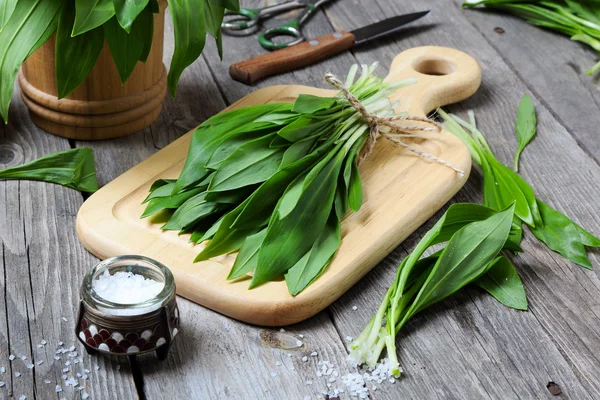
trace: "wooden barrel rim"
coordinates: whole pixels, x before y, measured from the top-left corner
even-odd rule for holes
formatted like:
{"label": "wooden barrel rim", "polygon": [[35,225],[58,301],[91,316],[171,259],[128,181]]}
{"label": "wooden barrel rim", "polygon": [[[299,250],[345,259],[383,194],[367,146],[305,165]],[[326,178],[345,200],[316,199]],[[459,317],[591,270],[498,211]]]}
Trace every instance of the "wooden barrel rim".
{"label": "wooden barrel rim", "polygon": [[98,128],[122,125],[139,119],[161,105],[166,94],[166,86],[162,85],[162,91],[148,101],[135,108],[119,112],[107,114],[93,114],[89,115],[75,114],[53,110],[39,104],[33,99],[31,99],[25,91],[21,91],[21,96],[31,113],[35,114],[44,119],[57,124],[79,127]]}
{"label": "wooden barrel rim", "polygon": [[162,109],[162,104],[158,104],[158,106],[139,119],[134,121],[130,121],[120,125],[102,127],[96,128],[69,126],[55,123],[44,118],[34,113],[30,112],[31,120],[41,128],[49,132],[65,138],[80,140],[99,140],[112,139],[128,135],[142,130],[154,122],[158,117]]}
{"label": "wooden barrel rim", "polygon": [[97,115],[118,113],[137,108],[159,97],[162,101],[166,92],[166,69],[163,64],[163,70],[160,79],[147,89],[134,95],[127,96],[109,100],[91,101],[74,100],[66,98],[59,99],[55,96],[39,90],[29,83],[21,70],[18,75],[19,83],[23,92],[32,101],[36,103],[43,108],[49,110],[54,110],[61,113],[88,115]]}

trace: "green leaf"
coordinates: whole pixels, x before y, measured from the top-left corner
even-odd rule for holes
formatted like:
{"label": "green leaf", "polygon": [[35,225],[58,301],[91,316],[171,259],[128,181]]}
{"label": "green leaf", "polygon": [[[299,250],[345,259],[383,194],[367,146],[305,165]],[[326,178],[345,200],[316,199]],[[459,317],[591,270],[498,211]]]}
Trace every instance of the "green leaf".
{"label": "green leaf", "polygon": [[175,97],[176,90],[179,79],[184,69],[194,62],[201,54],[205,44],[206,34],[204,0],[170,0],[169,5],[170,13],[172,18],[174,33],[174,51],[168,76],[168,87],[173,97]]}
{"label": "green leaf", "polygon": [[227,278],[229,280],[238,278],[254,270],[256,267],[258,259],[258,252],[266,234],[266,229],[263,230],[253,235],[248,236],[244,242],[237,256],[234,264]]}
{"label": "green leaf", "polygon": [[47,33],[48,27],[53,24],[56,16],[63,4],[62,0],[19,0],[7,24],[0,33],[0,113],[5,123],[8,123],[8,112],[14,88],[14,84],[19,68],[33,47],[37,45],[39,39]]}
{"label": "green leaf", "polygon": [[205,121],[193,134],[190,146],[183,170],[180,175],[174,188],[174,193],[182,190],[196,183],[203,178],[209,173],[205,168],[213,154],[214,150],[237,128],[242,127],[263,115],[272,112],[281,108],[282,104],[275,103],[258,106],[249,107],[218,114]]}
{"label": "green leaf", "polygon": [[239,0],[217,0],[217,3],[221,6],[227,9],[234,11],[239,11],[240,7],[239,2]]}
{"label": "green leaf", "polygon": [[357,163],[354,161],[352,161],[352,170],[349,189],[348,192],[348,199],[350,208],[356,213],[361,207],[363,199],[362,194],[362,184],[358,167]]}
{"label": "green leaf", "polygon": [[484,274],[492,261],[503,247],[508,237],[514,212],[514,205],[503,211],[499,212],[483,221],[473,222],[465,226],[455,233],[447,244],[422,288],[420,290],[408,314],[413,314],[447,297]]}
{"label": "green leaf", "polygon": [[519,310],[528,310],[528,303],[524,287],[518,274],[510,260],[503,256],[501,256],[493,260],[488,268],[488,272],[475,281],[476,285],[485,290],[497,300],[507,307]]}
{"label": "green leaf", "polygon": [[143,52],[147,50],[145,37],[153,28],[153,17],[151,13],[147,12],[142,12],[131,27],[131,33],[127,33],[119,24],[116,18],[111,19],[103,25],[104,29],[105,38],[120,76],[121,82],[124,84],[132,73],[139,59],[143,57]]}
{"label": "green leaf", "polygon": [[532,233],[552,250],[560,254],[567,259],[587,269],[592,269],[592,267],[587,254],[586,247],[600,247],[600,240],[573,222],[566,216],[540,200],[537,200],[540,212],[542,223],[531,229]]}
{"label": "green leaf", "polygon": [[521,153],[533,138],[536,133],[536,114],[534,105],[529,95],[525,93],[520,103],[516,123],[516,132],[518,140],[518,147],[514,157],[514,171],[518,171],[519,159]]}
{"label": "green leaf", "polygon": [[152,48],[154,35],[154,17],[149,7],[140,14],[139,18],[143,18],[148,19],[140,25],[143,26],[145,31],[142,32],[141,38],[143,42],[143,46],[142,51],[138,60],[144,63],[147,61],[150,52]]}
{"label": "green leaf", "polygon": [[81,191],[88,192],[94,192],[98,189],[98,185],[95,168],[93,151],[88,148],[77,148],[51,154],[40,158],[29,163],[0,170],[0,179],[13,180],[33,180],[54,183]]}
{"label": "green leaf", "polygon": [[55,54],[57,90],[58,90],[58,98],[63,98],[71,93],[85,81],[96,62],[104,44],[104,34],[102,28],[96,28],[74,37],[71,36],[75,15],[74,4],[70,1],[66,1],[59,18],[58,27],[56,35],[56,50]]}
{"label": "green leaf", "polygon": [[306,94],[300,94],[297,98],[293,104],[292,111],[302,114],[307,114],[311,115],[318,111],[330,108],[337,104],[336,98],[331,97],[323,97]]}
{"label": "green leaf", "polygon": [[72,36],[76,36],[98,27],[112,18],[115,14],[115,9],[113,4],[113,0],[75,0],[76,10],[75,19],[72,32]]}
{"label": "green leaf", "polygon": [[296,296],[319,277],[330,263],[341,244],[341,239],[340,222],[332,212],[323,231],[311,248],[294,266],[289,269],[285,275],[286,284],[291,295]]}
{"label": "green leaf", "polygon": [[277,172],[283,156],[283,150],[270,148],[269,144],[275,135],[273,134],[261,138],[250,141],[241,146],[226,159],[222,163],[216,172],[208,189],[211,192],[225,191],[239,188],[264,182]]}
{"label": "green leaf", "polygon": [[222,49],[221,26],[225,12],[225,8],[217,2],[215,4],[214,0],[204,0],[205,19],[206,25],[206,29],[209,34],[215,38],[217,45],[218,53],[220,58],[222,59]]}
{"label": "green leaf", "polygon": [[186,230],[203,219],[213,214],[223,208],[223,205],[211,202],[205,200],[206,192],[202,192],[185,201],[175,212],[168,221],[162,228],[164,230]]}
{"label": "green leaf", "polygon": [[133,23],[141,12],[145,9],[149,2],[149,0],[113,0],[115,14],[120,25],[123,29],[129,33]]}
{"label": "green leaf", "polygon": [[[283,218],[278,218],[278,211],[275,210],[269,224],[266,237],[259,254],[258,265],[253,276],[250,289],[260,285],[284,273],[297,263],[312,246],[315,240],[314,233],[322,232],[332,208],[338,175],[344,159],[345,154],[341,151],[337,151],[334,156],[325,159],[312,170],[318,171],[312,177],[310,172],[304,180],[304,190],[295,208]],[[307,228],[314,234],[306,234]]]}
{"label": "green leaf", "polygon": [[0,0],[0,31],[2,30],[7,23],[13,12],[16,6],[17,2],[17,0]]}
{"label": "green leaf", "polygon": [[201,188],[191,189],[174,195],[170,195],[174,184],[162,187],[166,187],[167,196],[161,197],[153,197],[148,199],[148,204],[141,218],[145,218],[167,209],[176,209],[183,205],[190,198],[202,192],[206,188]]}
{"label": "green leaf", "polygon": [[57,12],[54,17],[52,21],[48,26],[42,35],[35,44],[30,50],[28,55],[27,55],[26,59],[50,39],[54,35],[56,34],[58,28],[58,24],[62,14],[62,12]]}

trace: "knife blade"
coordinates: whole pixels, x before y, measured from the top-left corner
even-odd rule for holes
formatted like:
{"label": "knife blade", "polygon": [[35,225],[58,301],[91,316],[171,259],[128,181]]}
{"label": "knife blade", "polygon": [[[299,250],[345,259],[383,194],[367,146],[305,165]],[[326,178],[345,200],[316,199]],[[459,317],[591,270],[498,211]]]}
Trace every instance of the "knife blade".
{"label": "knife blade", "polygon": [[316,63],[347,50],[355,46],[363,44],[371,40],[397,32],[405,25],[427,15],[430,11],[424,11],[392,17],[351,31],[339,31],[314,39],[305,41],[299,44],[261,55],[239,62],[232,64],[229,69],[229,73],[232,78],[243,83],[250,84],[266,77],[290,71]]}

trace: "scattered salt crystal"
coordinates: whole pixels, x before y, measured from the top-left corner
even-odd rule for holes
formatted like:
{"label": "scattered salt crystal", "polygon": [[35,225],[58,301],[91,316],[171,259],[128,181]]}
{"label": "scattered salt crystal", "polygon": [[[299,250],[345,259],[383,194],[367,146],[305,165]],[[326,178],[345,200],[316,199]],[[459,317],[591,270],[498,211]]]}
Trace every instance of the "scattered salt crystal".
{"label": "scattered salt crystal", "polygon": [[347,342],[351,342],[353,338],[350,336],[346,336],[346,338],[345,338]]}
{"label": "scattered salt crystal", "polygon": [[50,380],[46,379],[44,381],[45,384],[49,384],[52,382]]}
{"label": "scattered salt crystal", "polygon": [[65,380],[67,379],[67,375],[62,375],[62,379]]}
{"label": "scattered salt crystal", "polygon": [[60,357],[58,356],[54,356],[54,359],[58,361],[59,359],[60,361]]}
{"label": "scattered salt crystal", "polygon": [[81,391],[85,389],[85,388],[84,386],[81,386],[74,388],[79,391]]}
{"label": "scattered salt crystal", "polygon": [[164,287],[164,282],[160,282],[149,278],[145,278],[143,275],[130,272],[120,271],[111,275],[107,269],[105,272],[92,282],[92,289],[101,297],[110,301],[122,304],[134,304],[143,302],[155,297],[161,292]]}
{"label": "scattered salt crystal", "polygon": [[328,381],[331,383],[335,382],[336,380],[336,378],[334,377],[330,377]]}
{"label": "scattered salt crystal", "polygon": [[19,400],[26,400],[27,398],[27,396],[23,395],[22,394],[19,398]]}
{"label": "scattered salt crystal", "polygon": [[319,354],[315,351],[314,351],[310,354],[312,357],[315,357]]}
{"label": "scattered salt crystal", "polygon": [[281,333],[284,333],[285,331],[284,327],[283,329],[282,327],[280,330]]}
{"label": "scattered salt crystal", "polygon": [[65,372],[69,372],[71,370],[69,368],[65,368],[61,371]]}
{"label": "scattered salt crystal", "polygon": [[297,335],[301,338],[304,338],[304,335],[302,334]]}
{"label": "scattered salt crystal", "polygon": [[0,387],[4,387],[5,386],[5,382],[0,381]]}
{"label": "scattered salt crystal", "polygon": [[311,380],[309,380],[304,383],[307,385],[312,385],[313,381]]}
{"label": "scattered salt crystal", "polygon": [[81,378],[82,374],[78,372],[77,374],[76,372],[76,376],[79,378]]}
{"label": "scattered salt crystal", "polygon": [[78,380],[74,379],[75,378],[71,378],[67,380],[66,379],[65,384],[68,386],[72,386],[74,387],[78,385]]}
{"label": "scattered salt crystal", "polygon": [[9,354],[9,360],[12,361],[15,359],[15,356],[11,354],[10,356]]}
{"label": "scattered salt crystal", "polygon": [[96,370],[96,371],[100,369],[99,365],[95,365],[94,369]]}
{"label": "scattered salt crystal", "polygon": [[60,385],[56,385],[55,390],[57,393],[60,392],[62,392],[62,387]]}
{"label": "scattered salt crystal", "polygon": [[73,360],[74,364],[77,364],[81,361],[79,359],[75,359]]}
{"label": "scattered salt crystal", "polygon": [[73,352],[75,351],[75,346],[71,346],[68,350],[68,351]]}
{"label": "scattered salt crystal", "polygon": [[28,364],[25,366],[29,369],[33,369],[34,368],[34,364]]}
{"label": "scattered salt crystal", "polygon": [[275,372],[271,372],[271,376],[274,377],[278,376],[277,375],[277,373]]}
{"label": "scattered salt crystal", "polygon": [[308,361],[308,357],[307,356],[303,356],[302,359],[303,362],[307,362]]}
{"label": "scattered salt crystal", "polygon": [[37,347],[37,348],[41,348],[44,346],[42,344],[38,344]]}
{"label": "scattered salt crystal", "polygon": [[0,367],[0,373],[2,373],[2,374],[6,372],[6,371],[5,367]]}
{"label": "scattered salt crystal", "polygon": [[286,355],[290,358],[293,356],[291,355],[293,354],[289,353]]}
{"label": "scattered salt crystal", "polygon": [[308,395],[304,397],[304,400],[311,400],[311,396],[308,396]]}
{"label": "scattered salt crystal", "polygon": [[84,400],[88,399],[91,396],[88,393],[84,392],[83,391],[81,398]]}
{"label": "scattered salt crystal", "polygon": [[64,343],[61,341],[59,341],[58,344],[58,346],[63,346]]}
{"label": "scattered salt crystal", "polygon": [[80,377],[84,380],[87,380],[88,379],[88,375],[86,374],[84,374]]}
{"label": "scattered salt crystal", "polygon": [[274,364],[277,366],[281,366],[283,364],[279,361],[278,361]]}
{"label": "scattered salt crystal", "polygon": [[20,377],[21,375],[21,373],[19,372],[15,372],[15,377]]}
{"label": "scattered salt crystal", "polygon": [[66,361],[65,364],[65,366],[70,366],[71,364],[71,362],[70,361]]}
{"label": "scattered salt crystal", "polygon": [[47,343],[47,341],[45,340],[41,340],[41,342],[39,342],[43,345],[46,345]]}
{"label": "scattered salt crystal", "polygon": [[68,321],[67,318],[63,317],[61,317],[62,320],[66,322]]}
{"label": "scattered salt crystal", "polygon": [[87,369],[82,370],[87,374],[91,373],[90,372],[90,371],[91,370]]}
{"label": "scattered salt crystal", "polygon": [[359,308],[357,306],[353,306],[352,309],[353,310],[355,311]]}
{"label": "scattered salt crystal", "polygon": [[19,357],[21,358],[20,359],[24,361],[25,359],[26,361],[27,357],[23,355]]}
{"label": "scattered salt crystal", "polygon": [[297,347],[300,347],[304,344],[299,340],[297,340],[296,343]]}
{"label": "scattered salt crystal", "polygon": [[393,382],[394,384],[396,380],[394,378],[390,378],[389,381],[389,382],[393,384]]}
{"label": "scattered salt crystal", "polygon": [[36,362],[37,365],[41,365],[44,361],[42,360],[40,360]]}

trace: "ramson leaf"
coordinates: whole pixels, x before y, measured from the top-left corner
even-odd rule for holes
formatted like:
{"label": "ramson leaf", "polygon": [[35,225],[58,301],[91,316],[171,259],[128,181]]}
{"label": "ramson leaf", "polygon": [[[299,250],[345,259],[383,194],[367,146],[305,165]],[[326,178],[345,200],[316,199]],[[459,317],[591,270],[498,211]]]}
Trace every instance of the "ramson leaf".
{"label": "ramson leaf", "polygon": [[72,32],[72,36],[76,36],[98,27],[110,19],[115,15],[113,0],[75,0],[76,14]]}
{"label": "ramson leaf", "polygon": [[204,47],[206,38],[205,11],[205,0],[169,0],[169,8],[172,19],[174,32],[174,51],[168,75],[168,87],[173,97],[175,97],[176,90],[179,79],[184,69],[194,62],[200,55]]}
{"label": "ramson leaf", "polygon": [[16,6],[17,2],[17,0],[0,0],[0,31],[2,30],[5,25],[6,25],[14,10]]}
{"label": "ramson leaf", "polygon": [[55,21],[55,17],[63,5],[63,0],[19,0],[7,24],[0,32],[0,115],[6,124],[8,120],[8,111],[14,88],[14,84],[19,68],[32,49],[37,45],[40,38],[44,37],[48,29]]}
{"label": "ramson leaf", "polygon": [[140,14],[145,8],[148,4],[149,0],[113,0],[116,17],[120,25],[125,31],[130,32],[131,27],[133,23]]}
{"label": "ramson leaf", "polygon": [[518,172],[519,159],[521,153],[533,138],[536,133],[536,112],[532,101],[529,95],[525,94],[520,103],[515,127],[518,140],[518,147],[514,157],[514,170]]}
{"label": "ramson leaf", "polygon": [[95,192],[98,188],[93,151],[88,148],[77,148],[59,152],[42,157],[29,163],[0,170],[0,179],[4,179],[33,180],[54,183],[81,191],[88,192]]}
{"label": "ramson leaf", "polygon": [[503,256],[500,256],[493,260],[485,274],[475,281],[475,284],[485,290],[497,300],[504,305],[511,308],[519,310],[528,310],[528,303],[524,287],[518,274],[510,260]]}
{"label": "ramson leaf", "polygon": [[102,28],[96,28],[88,31],[80,35],[72,37],[71,34],[75,17],[75,11],[73,2],[67,1],[64,6],[59,19],[56,37],[56,52],[55,57],[58,98],[63,98],[71,93],[85,81],[96,62],[104,44],[104,34]]}

